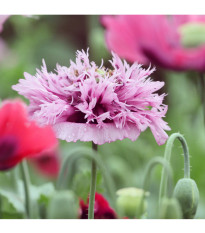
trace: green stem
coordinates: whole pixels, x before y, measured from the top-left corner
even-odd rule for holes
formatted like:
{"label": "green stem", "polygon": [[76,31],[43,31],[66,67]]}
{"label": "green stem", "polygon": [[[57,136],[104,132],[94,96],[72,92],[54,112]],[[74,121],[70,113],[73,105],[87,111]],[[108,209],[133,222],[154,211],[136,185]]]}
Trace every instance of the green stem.
{"label": "green stem", "polygon": [[69,152],[65,158],[64,162],[63,160],[63,165],[60,171],[56,186],[57,189],[61,189],[65,187],[65,180],[67,185],[66,188],[69,188],[71,184],[72,179],[74,175],[74,173],[75,163],[79,160],[77,159],[86,158],[92,161],[94,160],[98,167],[101,171],[104,179],[105,181],[106,188],[111,198],[111,204],[115,210],[116,208],[116,196],[115,191],[114,184],[110,175],[108,171],[103,164],[100,158],[101,157],[96,155],[98,155],[97,151],[84,147],[79,147],[71,150]]}
{"label": "green stem", "polygon": [[[95,161],[96,160],[92,160],[91,177],[90,193],[89,200],[88,217],[88,219],[94,219],[94,212],[95,196],[96,186],[97,170],[97,165]],[[97,145],[92,142],[92,149],[95,151],[97,151]]]}
{"label": "green stem", "polygon": [[30,189],[29,191],[30,180],[28,168],[26,161],[22,161],[22,164],[21,162],[20,167],[22,175],[23,183],[24,187],[25,199],[25,204],[26,214],[27,218],[31,219],[31,208],[30,204],[31,206],[30,199]]}
{"label": "green stem", "polygon": [[160,164],[162,165],[164,170],[165,170],[168,177],[168,197],[170,198],[172,195],[172,187],[173,183],[172,178],[172,172],[170,167],[166,160],[160,157],[155,157],[149,162],[145,171],[144,182],[143,181],[143,186],[144,194],[147,189],[148,191],[148,186],[152,170],[153,170],[156,165]]}
{"label": "green stem", "polygon": [[[143,182],[143,193],[140,204],[140,209],[141,209],[140,213],[143,213],[143,205],[146,194],[146,192],[148,189],[149,182],[152,170],[153,170],[156,165],[161,164],[166,171],[168,178],[168,197],[170,198],[172,196],[173,184],[172,172],[171,168],[169,164],[166,160],[160,157],[156,157],[152,159],[148,164],[145,171],[145,174]],[[161,200],[159,200],[159,207],[161,204]],[[139,218],[142,216],[136,216]]]}
{"label": "green stem", "polygon": [[[179,133],[173,133],[169,138],[166,145],[164,157],[167,162],[170,163],[171,155],[172,148],[174,143],[175,139],[178,139],[181,143],[183,148],[184,156],[184,178],[190,178],[190,168],[189,153],[188,146],[184,137]],[[167,176],[165,172],[165,168],[164,170],[163,168],[162,173],[160,187],[160,191],[159,195],[160,201],[164,195],[166,195],[167,180]]]}

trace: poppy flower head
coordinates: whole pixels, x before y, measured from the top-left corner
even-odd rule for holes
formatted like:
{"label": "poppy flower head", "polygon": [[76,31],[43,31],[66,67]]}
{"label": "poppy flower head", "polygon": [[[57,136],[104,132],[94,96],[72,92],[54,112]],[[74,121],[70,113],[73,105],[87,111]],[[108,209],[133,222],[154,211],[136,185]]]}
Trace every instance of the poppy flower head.
{"label": "poppy flower head", "polygon": [[164,15],[120,15],[116,16],[101,16],[101,22],[105,29],[105,36],[107,45],[109,49],[114,51],[120,56],[127,59],[132,62],[137,61],[147,64],[151,62],[155,65],[174,70],[190,70],[205,71],[205,62],[204,58],[205,54],[205,16],[201,15],[174,15],[170,16]]}
{"label": "poppy flower head", "polygon": [[[97,219],[116,219],[117,217],[117,216],[114,210],[110,207],[108,202],[101,194],[97,193],[95,193],[95,197],[94,214],[94,218]],[[83,219],[87,219],[88,217],[88,213],[89,197],[86,204],[81,198],[80,201],[80,213],[81,211],[80,218]]]}
{"label": "poppy flower head", "polygon": [[38,126],[35,121],[29,121],[26,110],[26,105],[18,99],[13,101],[3,101],[0,108],[0,170],[6,170],[12,168],[24,158],[31,158],[44,151],[51,150],[57,146],[57,141],[54,133],[49,126],[43,127]]}
{"label": "poppy flower head", "polygon": [[89,62],[89,53],[77,51],[76,64],[72,60],[70,67],[57,65],[55,72],[48,72],[44,60],[41,71],[37,70],[35,77],[25,72],[25,79],[20,79],[18,84],[13,86],[13,89],[30,100],[29,113],[31,117],[43,125],[52,125],[58,138],[69,142],[78,140],[85,141],[92,141],[97,144],[102,144],[106,142],[111,142],[120,139],[129,138],[134,141],[142,131],[149,127],[159,145],[163,144],[168,137],[164,130],[170,129],[162,119],[165,115],[168,107],[162,103],[165,95],[158,95],[156,92],[165,84],[162,82],[155,82],[149,77],[155,69],[143,69],[141,64],[135,63],[131,66],[121,60],[117,55],[113,53],[113,58],[111,62],[112,69],[105,68],[102,63],[100,67],[93,62]]}

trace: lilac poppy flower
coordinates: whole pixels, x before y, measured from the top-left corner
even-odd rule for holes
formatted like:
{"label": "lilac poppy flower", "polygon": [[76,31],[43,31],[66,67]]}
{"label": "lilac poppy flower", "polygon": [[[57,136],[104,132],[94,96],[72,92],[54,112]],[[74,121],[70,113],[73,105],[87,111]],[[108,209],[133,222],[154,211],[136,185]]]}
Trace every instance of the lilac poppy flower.
{"label": "lilac poppy flower", "polygon": [[20,94],[24,96],[30,101],[29,110],[29,115],[43,125],[52,125],[55,132],[58,138],[69,142],[78,140],[85,141],[91,141],[98,145],[117,140],[128,138],[134,141],[137,139],[141,132],[149,127],[159,145],[164,144],[168,137],[164,130],[171,130],[163,118],[167,111],[167,106],[163,104],[164,94],[160,95],[156,93],[164,84],[164,82],[152,81],[150,77],[154,69],[144,69],[137,62],[130,66],[124,60],[124,64],[117,55],[113,53],[113,58],[111,62],[112,69],[107,69],[103,66],[103,62],[99,68],[94,62],[90,62],[88,53],[77,51],[76,63],[71,61],[70,67],[57,65],[55,72],[48,72],[44,60],[42,70],[38,70],[35,76],[25,73],[25,79],[20,79],[18,84],[12,87]]}

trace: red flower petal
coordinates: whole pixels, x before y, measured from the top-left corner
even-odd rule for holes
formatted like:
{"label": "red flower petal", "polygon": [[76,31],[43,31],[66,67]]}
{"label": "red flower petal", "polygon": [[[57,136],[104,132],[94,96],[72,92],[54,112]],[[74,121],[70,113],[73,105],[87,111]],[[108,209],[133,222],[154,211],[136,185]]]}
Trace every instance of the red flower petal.
{"label": "red flower petal", "polygon": [[[101,194],[97,193],[95,195],[94,218],[97,219],[116,219],[117,217],[117,216],[114,210],[110,207],[108,202]],[[88,218],[88,214],[89,198],[88,198],[86,204],[81,198],[80,201],[81,214],[80,217],[82,219],[86,219]]]}
{"label": "red flower petal", "polygon": [[60,169],[60,158],[57,152],[56,151],[52,151],[50,152],[42,153],[34,158],[30,160],[32,164],[39,172],[46,176],[55,178],[56,177],[58,176]]}
{"label": "red flower petal", "polygon": [[0,152],[1,161],[3,161],[0,167],[7,169],[12,167],[22,160],[23,158],[28,157],[32,157],[44,151],[50,150],[57,146],[57,140],[53,131],[49,126],[43,127],[39,127],[34,121],[30,121],[27,116],[26,107],[24,103],[19,100],[13,101],[4,101],[0,109],[0,138],[1,150],[7,144],[3,143],[6,137],[7,139],[7,143],[11,144],[11,140],[8,141],[8,138],[12,139],[15,146],[15,153],[13,152],[9,154],[3,153]]}

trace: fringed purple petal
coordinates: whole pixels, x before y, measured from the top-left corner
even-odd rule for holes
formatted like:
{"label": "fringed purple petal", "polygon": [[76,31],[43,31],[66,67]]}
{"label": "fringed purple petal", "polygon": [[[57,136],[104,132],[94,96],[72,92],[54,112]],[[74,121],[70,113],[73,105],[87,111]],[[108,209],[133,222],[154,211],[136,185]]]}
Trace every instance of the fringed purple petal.
{"label": "fringed purple petal", "polygon": [[117,55],[113,53],[113,58],[111,62],[113,69],[111,70],[104,68],[102,63],[99,68],[94,62],[89,61],[88,53],[77,51],[76,63],[71,61],[70,67],[62,67],[58,64],[56,68],[56,73],[48,72],[44,60],[41,70],[37,70],[35,77],[25,72],[25,79],[20,79],[18,84],[12,88],[30,100],[29,111],[30,116],[38,121],[42,125],[47,124],[52,125],[56,132],[58,138],[68,141],[92,141],[97,144],[130,138],[132,140],[136,140],[140,133],[149,126],[158,144],[164,143],[168,137],[164,130],[169,130],[168,124],[161,119],[166,115],[167,107],[162,102],[166,94],[159,95],[156,93],[164,84],[164,82],[156,82],[151,80],[150,76],[156,68],[143,69],[140,64],[135,63],[131,66],[121,60]]}

